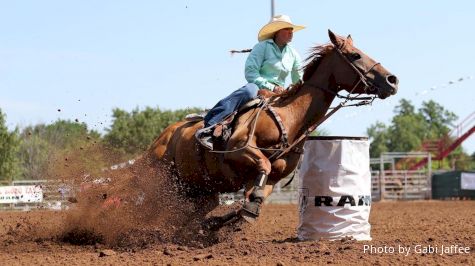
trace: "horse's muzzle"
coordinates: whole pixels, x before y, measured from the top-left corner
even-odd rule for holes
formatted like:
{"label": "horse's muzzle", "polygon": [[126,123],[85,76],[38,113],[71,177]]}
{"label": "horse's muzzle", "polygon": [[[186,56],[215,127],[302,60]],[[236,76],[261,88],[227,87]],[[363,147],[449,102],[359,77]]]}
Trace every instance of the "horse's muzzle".
{"label": "horse's muzzle", "polygon": [[378,92],[378,97],[382,99],[384,99],[388,97],[397,93],[398,87],[398,78],[394,75],[388,75],[386,77],[384,86],[377,88]]}
{"label": "horse's muzzle", "polygon": [[397,77],[394,75],[389,75],[386,77],[386,81],[388,85],[392,87],[391,95],[397,94],[396,93],[398,89],[398,85],[399,81]]}

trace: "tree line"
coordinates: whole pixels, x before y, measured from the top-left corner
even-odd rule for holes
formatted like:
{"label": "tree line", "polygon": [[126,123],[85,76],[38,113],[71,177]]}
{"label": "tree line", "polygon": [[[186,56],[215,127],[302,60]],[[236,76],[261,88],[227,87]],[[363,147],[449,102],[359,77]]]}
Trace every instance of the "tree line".
{"label": "tree line", "polygon": [[[371,142],[370,149],[370,157],[374,158],[379,157],[382,152],[399,152],[422,151],[423,144],[432,142],[436,144],[438,140],[444,139],[446,144],[451,143],[456,139],[447,135],[455,125],[455,123],[458,118],[454,113],[432,100],[422,103],[421,107],[416,110],[415,106],[408,100],[402,98],[394,109],[394,115],[389,125],[377,121],[366,130]],[[468,155],[460,145],[445,159],[439,162],[434,168],[446,169],[471,170],[475,170],[475,153]],[[433,156],[436,156],[437,151],[431,151]]]}
{"label": "tree line", "polygon": [[[173,110],[163,110],[159,108],[146,107],[143,111],[137,108],[129,112],[118,108],[112,109],[112,124],[102,135],[98,132],[88,128],[86,124],[68,120],[59,120],[50,124],[39,124],[9,131],[5,122],[6,116],[0,108],[0,181],[10,181],[14,179],[43,179],[47,176],[55,175],[52,169],[64,169],[73,167],[68,161],[72,158],[80,158],[82,164],[97,168],[106,167],[108,163],[116,163],[133,158],[142,153],[163,130],[169,125],[184,118],[188,113],[199,113],[204,111],[198,108],[193,108]],[[436,140],[447,135],[456,120],[457,116],[434,101],[423,102],[421,107],[417,111],[410,101],[402,99],[394,110],[394,115],[389,125],[377,121],[366,130],[371,142],[370,149],[370,157],[378,157],[383,152],[397,151],[401,152],[419,150],[425,140]],[[446,168],[455,168],[463,170],[475,169],[475,153],[469,156],[460,146],[445,160],[437,167]],[[107,160],[102,160],[93,150],[107,150]],[[328,134],[328,130],[322,129],[319,134]]]}
{"label": "tree line", "polygon": [[[80,159],[82,165],[89,165],[92,172],[95,168],[107,167],[111,163],[117,163],[134,158],[146,149],[159,134],[169,125],[184,118],[188,113],[198,113],[204,110],[197,108],[193,108],[174,110],[165,110],[147,107],[143,111],[136,108],[130,112],[118,108],[112,109],[112,125],[106,129],[103,135],[96,131],[88,128],[87,124],[69,120],[59,120],[50,124],[40,124],[28,126],[22,129],[16,128],[10,132],[5,124],[6,116],[0,108],[0,181],[6,181],[26,179],[45,179],[45,177],[55,175],[59,172],[73,171],[73,169],[65,170],[74,166],[71,162],[74,158],[76,165]],[[100,158],[106,156],[110,158]]]}

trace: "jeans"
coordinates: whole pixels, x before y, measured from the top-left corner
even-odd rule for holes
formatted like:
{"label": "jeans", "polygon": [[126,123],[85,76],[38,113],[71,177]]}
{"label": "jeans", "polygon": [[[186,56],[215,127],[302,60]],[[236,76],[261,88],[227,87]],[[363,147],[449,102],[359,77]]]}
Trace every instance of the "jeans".
{"label": "jeans", "polygon": [[245,104],[250,101],[257,97],[258,89],[257,84],[249,83],[235,91],[220,101],[208,112],[204,118],[204,128],[217,124],[216,123],[220,122],[227,116],[238,109]]}

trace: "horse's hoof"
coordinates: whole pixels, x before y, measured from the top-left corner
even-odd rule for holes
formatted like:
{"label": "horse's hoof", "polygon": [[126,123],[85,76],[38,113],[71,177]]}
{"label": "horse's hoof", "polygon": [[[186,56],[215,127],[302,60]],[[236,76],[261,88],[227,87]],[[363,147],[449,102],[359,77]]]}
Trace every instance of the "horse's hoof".
{"label": "horse's hoof", "polygon": [[240,214],[243,219],[247,222],[253,224],[257,221],[257,218],[259,216],[254,213],[250,212],[245,209],[242,209]]}
{"label": "horse's hoof", "polygon": [[240,212],[241,216],[248,222],[250,223],[254,223],[257,219],[260,213],[261,204],[258,202],[252,201],[254,202],[246,202],[243,206]]}

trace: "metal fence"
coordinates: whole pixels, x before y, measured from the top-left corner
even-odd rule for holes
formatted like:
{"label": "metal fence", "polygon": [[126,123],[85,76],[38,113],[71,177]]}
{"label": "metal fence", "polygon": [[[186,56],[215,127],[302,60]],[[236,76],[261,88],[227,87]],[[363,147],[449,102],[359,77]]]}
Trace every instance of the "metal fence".
{"label": "metal fence", "polygon": [[[371,192],[373,201],[386,200],[406,200],[431,199],[431,180],[430,171],[414,171],[386,170],[384,171],[371,171]],[[73,196],[74,186],[59,181],[51,180],[21,180],[9,183],[13,186],[26,185],[38,185],[42,187],[43,193],[43,202],[34,203],[0,204],[0,210],[36,210],[45,209],[60,210],[69,208],[70,204],[68,197]],[[267,204],[298,204],[298,186],[299,178],[298,171],[289,185],[284,188],[283,186],[290,180],[291,176],[285,178],[275,185],[274,191],[266,201]],[[236,193],[228,193],[220,195],[220,200],[221,204],[230,204],[236,201],[244,201],[243,190]]]}
{"label": "metal fence", "polygon": [[[431,179],[430,172],[426,170],[409,171],[395,170],[387,170],[383,172],[379,171],[371,171],[371,195],[373,201],[388,200],[422,200],[431,198]],[[288,182],[289,176],[277,183],[272,194],[266,201],[266,203],[279,204],[298,204],[298,180],[299,178],[298,173],[288,187],[284,188],[281,187]],[[237,193],[228,193],[221,195],[221,203],[229,204],[235,201],[244,201],[243,192],[242,190]]]}
{"label": "metal fence", "polygon": [[387,170],[385,171],[372,171],[372,196],[373,200],[410,200],[431,199],[431,177],[426,170],[407,171],[403,170]]}

